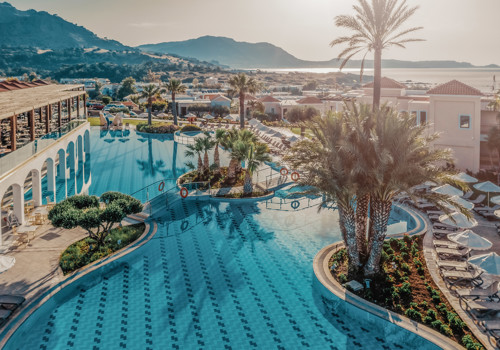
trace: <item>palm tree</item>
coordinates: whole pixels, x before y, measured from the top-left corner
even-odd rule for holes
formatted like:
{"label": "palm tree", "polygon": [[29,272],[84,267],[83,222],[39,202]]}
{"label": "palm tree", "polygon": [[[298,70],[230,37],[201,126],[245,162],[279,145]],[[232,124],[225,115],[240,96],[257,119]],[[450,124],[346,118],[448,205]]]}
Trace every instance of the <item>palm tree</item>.
{"label": "palm tree", "polygon": [[142,94],[141,92],[141,97],[147,99],[148,107],[148,125],[152,125],[152,102],[154,97],[161,91],[159,87],[155,85],[151,84],[150,85],[146,85],[143,89]]}
{"label": "palm tree", "polygon": [[214,161],[215,171],[219,173],[220,165],[219,145],[222,142],[225,137],[226,133],[227,132],[223,129],[217,129],[215,133],[215,144],[214,157]]}
{"label": "palm tree", "polygon": [[[190,144],[186,146],[185,155],[187,157],[191,157],[198,156],[197,170],[200,175],[203,171],[203,167],[204,168],[202,159],[201,155],[204,151],[204,140],[201,138],[197,138],[194,144]],[[187,166],[192,168],[194,167],[191,162],[185,164],[187,165]]]}
{"label": "palm tree", "polygon": [[184,93],[186,90],[186,86],[182,84],[181,80],[171,79],[165,87],[171,94],[172,102],[172,108],[174,119],[174,124],[178,126],[177,112],[177,108],[175,100],[175,97],[177,93]]}
{"label": "palm tree", "polygon": [[215,141],[213,141],[209,135],[206,135],[205,137],[201,139],[202,141],[203,149],[204,153],[203,166],[203,170],[205,173],[205,171],[209,170],[210,167],[208,153],[215,145]]}
{"label": "palm tree", "polygon": [[241,152],[242,157],[246,163],[246,170],[244,184],[244,193],[248,194],[253,192],[253,188],[252,175],[254,172],[263,162],[272,160],[268,152],[268,148],[265,144],[257,143],[258,144],[240,142],[236,151]]}
{"label": "palm tree", "polygon": [[228,82],[231,87],[231,93],[237,94],[239,97],[239,102],[240,106],[239,110],[240,114],[240,128],[244,130],[245,122],[245,95],[248,93],[255,93],[260,90],[260,84],[253,78],[249,78],[245,73],[240,73],[231,77]]}
{"label": "palm tree", "polygon": [[[449,197],[434,192],[421,194],[414,191],[416,185],[429,181],[440,183],[449,183],[465,188],[464,184],[451,179],[452,173],[438,166],[443,163],[452,162],[449,151],[434,149],[429,145],[438,137],[434,135],[426,136],[426,126],[416,125],[415,117],[407,114],[401,115],[397,110],[384,106],[373,113],[368,105],[357,108],[355,105],[341,114],[329,114],[324,119],[315,118],[308,125],[317,141],[304,140],[294,145],[285,159],[294,168],[303,172],[299,184],[313,186],[310,192],[321,194],[324,199],[322,205],[337,208],[339,212],[339,223],[349,259],[349,270],[353,272],[362,269],[365,276],[372,276],[379,271],[381,252],[394,197],[400,193],[405,192],[413,199],[420,197],[426,199],[445,212],[449,212],[442,202],[456,205]],[[370,210],[369,230],[366,229],[369,206]],[[464,214],[471,215],[463,207],[457,206]],[[361,257],[366,256],[366,262]]]}
{"label": "palm tree", "polygon": [[360,74],[360,78],[362,78],[364,67],[365,58],[367,54],[373,51],[374,55],[374,74],[373,107],[375,109],[379,107],[380,103],[382,51],[392,46],[396,46],[404,48],[408,42],[422,41],[422,39],[406,38],[407,34],[415,32],[423,27],[415,27],[401,30],[400,28],[415,12],[419,6],[409,8],[405,0],[372,0],[370,5],[367,0],[358,0],[358,4],[353,6],[356,16],[344,15],[340,15],[335,18],[335,22],[336,26],[345,28],[354,32],[351,36],[342,36],[334,40],[330,44],[331,47],[338,45],[347,44],[347,47],[338,55],[338,59],[344,59],[339,69],[342,69],[353,56],[361,52],[365,52],[362,61]]}

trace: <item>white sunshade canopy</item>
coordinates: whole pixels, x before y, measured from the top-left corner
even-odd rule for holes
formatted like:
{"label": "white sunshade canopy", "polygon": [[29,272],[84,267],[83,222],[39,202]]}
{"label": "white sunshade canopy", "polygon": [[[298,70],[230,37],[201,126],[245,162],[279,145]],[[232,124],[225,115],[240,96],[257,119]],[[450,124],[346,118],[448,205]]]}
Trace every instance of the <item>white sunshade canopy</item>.
{"label": "white sunshade canopy", "polygon": [[452,179],[459,181],[461,181],[467,183],[474,183],[478,181],[477,179],[467,174],[467,173],[462,172],[453,176],[452,175]]}
{"label": "white sunshade canopy", "polygon": [[477,234],[471,230],[464,230],[466,231],[456,233],[448,234],[448,238],[452,241],[464,246],[465,246],[474,250],[489,250],[492,246],[492,242],[485,238]]}
{"label": "white sunshade canopy", "polygon": [[256,119],[251,119],[249,122],[250,125],[254,125],[255,126],[261,124],[260,121],[259,121]]}
{"label": "white sunshade canopy", "polygon": [[475,185],[474,184],[474,188],[480,191],[489,193],[492,192],[500,192],[500,187],[489,181],[485,181],[487,182],[482,182]]}
{"label": "white sunshade canopy", "polygon": [[489,253],[481,255],[477,255],[470,258],[468,260],[469,263],[478,267],[484,271],[489,274],[496,275],[500,275],[500,256],[494,252]]}
{"label": "white sunshade canopy", "polygon": [[432,191],[438,193],[450,196],[461,196],[463,195],[463,191],[455,187],[448,184],[446,184],[441,186],[433,188]]}
{"label": "white sunshade canopy", "polygon": [[230,115],[228,115],[222,119],[227,120],[229,120],[234,121],[233,117]]}
{"label": "white sunshade canopy", "polygon": [[139,116],[139,117],[144,118],[148,117],[148,113],[141,113]]}
{"label": "white sunshade canopy", "polygon": [[11,256],[1,255],[0,256],[0,273],[4,272],[11,268],[15,263],[15,258]]}
{"label": "white sunshade canopy", "polygon": [[454,213],[442,215],[439,217],[439,221],[444,224],[457,227],[464,228],[471,228],[477,226],[477,222],[474,218],[468,219],[464,214],[457,212],[452,212]]}
{"label": "white sunshade canopy", "polygon": [[500,205],[500,196],[495,196],[491,198],[490,201],[495,204],[498,205]]}
{"label": "white sunshade canopy", "polygon": [[160,113],[156,116],[159,117],[166,117],[169,115],[165,113]]}
{"label": "white sunshade canopy", "polygon": [[[452,201],[456,203],[469,210],[471,210],[474,208],[474,204],[458,196],[453,196],[449,199]],[[443,202],[441,202],[442,205],[452,210],[456,210],[456,208],[454,205]]]}
{"label": "white sunshade canopy", "polygon": [[204,115],[203,118],[209,120],[214,119],[214,117],[212,115],[208,114],[206,115]]}

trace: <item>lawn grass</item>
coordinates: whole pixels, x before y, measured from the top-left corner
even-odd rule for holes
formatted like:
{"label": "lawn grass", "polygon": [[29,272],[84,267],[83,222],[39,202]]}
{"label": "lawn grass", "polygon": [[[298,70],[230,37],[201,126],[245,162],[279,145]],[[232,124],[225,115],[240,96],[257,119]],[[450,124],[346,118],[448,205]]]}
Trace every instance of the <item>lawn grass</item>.
{"label": "lawn grass", "polygon": [[[147,123],[147,119],[126,118],[125,118],[123,119],[123,123],[128,123],[131,125],[136,125],[144,123]],[[98,117],[89,117],[87,118],[90,123],[91,126],[100,126],[100,118]]]}
{"label": "lawn grass", "polygon": [[[301,128],[293,127],[289,129],[295,134],[300,136],[301,134]],[[311,129],[307,128],[305,130],[305,137],[310,138],[311,138],[315,135],[313,135]]]}
{"label": "lawn grass", "polygon": [[[406,236],[402,239],[392,239],[385,241],[381,261],[381,273],[372,279],[370,288],[365,288],[354,293],[364,299],[430,327],[470,349],[484,349],[464,323],[447,300],[441,293],[428,271],[423,254],[422,244],[423,240],[422,236]],[[347,269],[347,251],[343,249],[334,254],[329,263],[330,268],[335,265],[332,274],[339,283],[343,284],[351,280],[356,280],[362,284],[364,280],[363,276],[349,276]]]}
{"label": "lawn grass", "polygon": [[59,264],[65,275],[83,267],[95,261],[105,257],[123,248],[133,242],[141,236],[146,226],[143,223],[124,227],[118,227],[113,229],[106,239],[104,246],[97,248],[95,241],[88,237],[85,238],[70,245],[61,255]]}

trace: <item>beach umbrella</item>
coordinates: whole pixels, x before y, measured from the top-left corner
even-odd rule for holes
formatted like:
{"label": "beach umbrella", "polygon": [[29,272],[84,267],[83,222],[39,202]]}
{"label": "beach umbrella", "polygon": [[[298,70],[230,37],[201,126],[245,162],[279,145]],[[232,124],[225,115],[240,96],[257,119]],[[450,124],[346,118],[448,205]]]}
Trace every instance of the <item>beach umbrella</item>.
{"label": "beach umbrella", "polygon": [[148,118],[148,113],[142,113],[137,117],[144,118]]}
{"label": "beach umbrella", "polygon": [[441,186],[433,188],[432,191],[436,193],[438,193],[450,196],[462,196],[464,192],[448,184],[446,184]]}
{"label": "beach umbrella", "polygon": [[489,202],[489,197],[491,192],[500,192],[500,187],[489,181],[487,181],[485,182],[479,183],[475,185],[474,184],[474,188],[482,192],[486,192],[488,196],[488,204]]}
{"label": "beach umbrella", "polygon": [[474,250],[489,250],[492,246],[492,242],[485,238],[477,234],[471,230],[466,230],[462,232],[452,233],[447,235],[448,239],[461,245],[465,246]]}
{"label": "beach umbrella", "polygon": [[295,142],[299,140],[300,140],[300,138],[294,135],[292,136],[291,136],[287,139],[291,142]]}
{"label": "beach umbrella", "polygon": [[463,214],[458,212],[454,212],[450,214],[441,215],[439,218],[439,221],[444,224],[451,226],[453,226],[463,228],[471,228],[477,226],[477,222],[474,218],[469,219]]}
{"label": "beach umbrella", "polygon": [[495,204],[498,205],[500,205],[500,196],[495,196],[491,198],[490,197],[490,201]]}
{"label": "beach umbrella", "polygon": [[474,183],[478,181],[477,179],[471,176],[466,173],[462,172],[460,172],[460,173],[453,176],[451,178],[455,180],[460,181],[467,183]]}
{"label": "beach umbrella", "polygon": [[256,119],[252,119],[249,121],[249,125],[257,126],[257,125],[261,124],[260,121],[259,121]]}
{"label": "beach umbrella", "polygon": [[4,272],[11,268],[15,263],[15,258],[10,256],[4,255],[0,255],[0,273]]}
{"label": "beach umbrella", "polygon": [[211,115],[209,114],[206,115],[204,115],[203,118],[207,120],[211,120],[215,118]]}
{"label": "beach umbrella", "polygon": [[228,115],[222,119],[227,120],[234,121],[233,117],[230,115]]}
{"label": "beach umbrella", "polygon": [[[471,210],[474,208],[474,204],[458,196],[453,196],[449,199],[452,201],[456,203],[469,210]],[[447,203],[443,202],[440,202],[442,205],[452,210],[456,210],[456,207],[452,204]]]}
{"label": "beach umbrella", "polygon": [[161,118],[165,117],[168,117],[168,114],[164,113],[160,113],[156,116],[159,117],[163,117]]}
{"label": "beach umbrella", "polygon": [[480,255],[476,255],[468,259],[469,263],[476,266],[481,269],[485,272],[492,275],[500,275],[500,256],[494,252],[489,253]]}

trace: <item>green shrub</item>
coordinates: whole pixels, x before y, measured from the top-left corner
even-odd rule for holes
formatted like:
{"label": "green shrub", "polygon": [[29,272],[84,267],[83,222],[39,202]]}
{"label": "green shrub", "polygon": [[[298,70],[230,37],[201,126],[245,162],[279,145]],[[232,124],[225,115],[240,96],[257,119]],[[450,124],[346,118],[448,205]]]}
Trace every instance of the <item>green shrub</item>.
{"label": "green shrub", "polygon": [[416,243],[413,243],[411,247],[411,252],[412,256],[417,257],[419,255],[419,251],[418,247]]}
{"label": "green shrub", "polygon": [[402,298],[408,300],[411,298],[412,289],[411,288],[411,284],[408,282],[404,282],[400,288],[399,289],[399,293],[401,297]]}
{"label": "green shrub", "polygon": [[446,317],[448,312],[448,310],[446,304],[442,303],[439,303],[436,307],[436,308],[442,315]]}
{"label": "green shrub", "polygon": [[406,252],[402,251],[404,252],[401,252],[401,257],[404,261],[408,261],[410,257],[410,255]]}
{"label": "green shrub", "polygon": [[396,304],[395,308],[398,313],[403,313],[403,308],[401,304]]}
{"label": "green shrub", "polygon": [[432,322],[431,323],[432,328],[433,328],[439,331],[442,325],[443,325],[442,321],[438,320],[436,320]]}
{"label": "green shrub", "polygon": [[401,269],[406,273],[410,273],[411,269],[409,265],[407,263],[403,263],[401,266]]}
{"label": "green shrub", "polygon": [[419,303],[419,307],[424,308],[422,309],[427,309],[428,307],[428,302],[424,300],[425,301],[423,301]]}
{"label": "green shrub", "polygon": [[442,324],[440,327],[439,331],[443,334],[449,337],[453,337],[453,333],[449,326]]}
{"label": "green shrub", "polygon": [[183,126],[180,131],[183,132],[200,131],[201,131],[201,128],[193,124],[188,124],[184,126]]}
{"label": "green shrub", "polygon": [[479,343],[474,342],[473,338],[469,335],[466,335],[462,337],[462,343],[467,350],[480,350],[484,349],[482,345]]}
{"label": "green shrub", "polygon": [[347,282],[348,280],[346,275],[342,273],[343,274],[341,274],[338,276],[340,284],[341,283],[342,284]]}
{"label": "green shrub", "polygon": [[428,325],[430,325],[434,320],[429,316],[425,316],[423,320],[424,323]]}
{"label": "green shrub", "polygon": [[430,309],[430,310],[427,311],[427,316],[431,318],[433,322],[434,321],[437,319],[437,314],[435,310]]}
{"label": "green shrub", "polygon": [[418,322],[420,322],[422,321],[422,317],[421,313],[416,310],[412,308],[410,308],[405,311],[405,316],[407,316],[409,318]]}
{"label": "green shrub", "polygon": [[419,306],[416,302],[410,302],[409,306],[414,309],[417,310],[418,310]]}
{"label": "green shrub", "polygon": [[149,125],[146,123],[141,123],[136,126],[136,130],[139,132],[157,134],[171,134],[178,130],[180,128],[179,127],[173,124],[157,123],[151,124],[153,125]]}
{"label": "green shrub", "polygon": [[457,314],[452,312],[448,312],[447,317],[449,324],[450,328],[452,329],[454,333],[461,334],[463,334],[464,328],[465,327],[466,327],[465,321],[464,323]]}
{"label": "green shrub", "polygon": [[385,250],[386,252],[389,256],[393,256],[395,252],[394,251],[390,246],[389,248]]}
{"label": "green shrub", "polygon": [[383,250],[381,254],[381,263],[383,263],[389,260],[389,255]]}
{"label": "green shrub", "polygon": [[419,266],[418,268],[417,266],[417,272],[420,276],[421,274],[421,277],[424,277],[425,271],[423,267]]}

